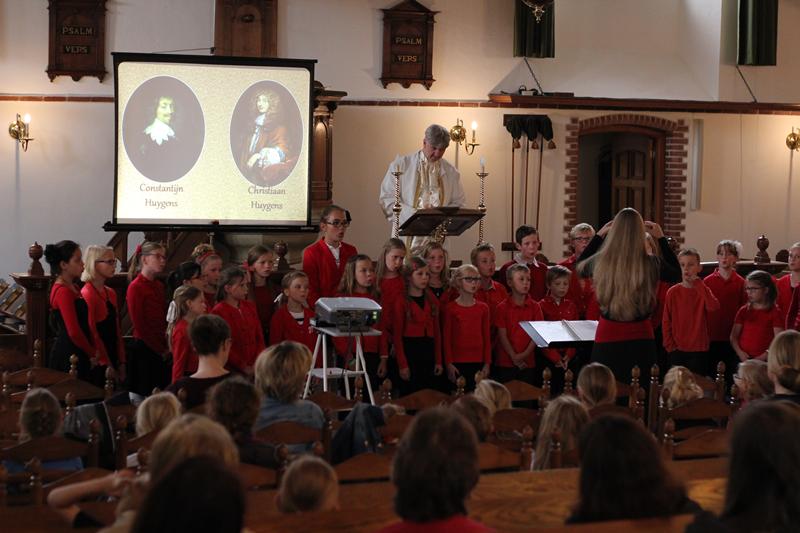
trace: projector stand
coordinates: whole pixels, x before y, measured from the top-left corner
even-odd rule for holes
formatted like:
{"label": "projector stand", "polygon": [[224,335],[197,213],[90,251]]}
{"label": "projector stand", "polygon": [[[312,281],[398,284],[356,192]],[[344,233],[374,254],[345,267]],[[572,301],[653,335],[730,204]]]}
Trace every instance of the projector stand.
{"label": "projector stand", "polygon": [[[374,397],[369,376],[366,370],[366,364],[363,352],[361,340],[361,336],[379,336],[383,333],[373,328],[366,332],[350,332],[342,331],[336,328],[311,326],[319,333],[317,339],[310,368],[307,377],[303,398],[307,398],[309,394],[311,379],[315,377],[323,380],[323,391],[328,392],[328,379],[344,378],[346,398],[351,399],[350,387],[348,378],[363,375],[371,404],[375,405]],[[348,370],[344,368],[332,367],[327,367],[327,346],[326,337],[355,337],[356,350],[355,361],[355,370]],[[322,352],[322,368],[316,368],[316,362],[320,354],[320,348]]]}

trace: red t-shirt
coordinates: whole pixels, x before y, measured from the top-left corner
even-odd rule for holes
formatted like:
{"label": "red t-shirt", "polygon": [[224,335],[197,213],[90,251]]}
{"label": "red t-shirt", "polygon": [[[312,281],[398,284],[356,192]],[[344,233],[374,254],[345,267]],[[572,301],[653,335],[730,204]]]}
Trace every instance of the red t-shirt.
{"label": "red t-shirt", "polygon": [[188,374],[192,374],[197,371],[198,365],[198,357],[190,341],[188,333],[188,322],[182,318],[177,321],[172,329],[171,348],[173,356],[172,375],[172,383],[174,383]]}
{"label": "red t-shirt", "polygon": [[744,289],[745,279],[734,270],[726,281],[719,272],[717,268],[713,273],[704,278],[704,282],[720,303],[720,307],[715,311],[709,312],[707,316],[709,336],[712,342],[723,341],[728,343],[736,314],[740,307],[748,302]]}
{"label": "red t-shirt", "polygon": [[423,523],[404,521],[388,526],[380,530],[379,533],[491,533],[496,531],[463,515],[455,515],[446,519]]}
{"label": "red t-shirt", "polygon": [[211,312],[225,319],[231,330],[231,337],[232,341],[228,361],[226,367],[242,372],[245,368],[253,366],[259,354],[264,350],[265,346],[263,335],[255,305],[251,302],[245,300],[239,302],[239,308],[235,307],[225,302],[218,303]]}
{"label": "red t-shirt", "polygon": [[[539,302],[545,321],[577,320],[579,317],[577,306],[567,298],[563,298],[558,304],[553,297],[548,295]],[[563,357],[570,359],[574,357],[576,353],[576,348],[563,348],[559,349],[542,349],[542,354],[555,363],[560,363]]]}
{"label": "red t-shirt", "polygon": [[[506,300],[500,303],[495,311],[494,324],[496,328],[506,330],[506,334],[513,350],[517,353],[524,351],[532,342],[531,338],[524,331],[519,323],[525,321],[540,321],[544,319],[540,305],[528,296],[521,306],[514,302],[513,297],[509,296]],[[495,349],[495,364],[501,367],[510,368],[515,366],[510,356],[503,347],[502,342],[497,342]],[[525,361],[527,367],[532,368],[534,364],[534,350],[530,355]]]}
{"label": "red t-shirt", "polygon": [[467,307],[460,305],[455,301],[451,301],[446,306],[444,316],[443,348],[445,363],[478,363],[491,364],[490,320],[488,306],[482,302],[476,301],[475,304]]}
{"label": "red t-shirt", "polygon": [[742,329],[738,340],[740,348],[752,358],[760,356],[767,350],[774,337],[774,328],[784,328],[784,323],[780,310],[775,306],[768,310],[751,308],[748,303],[740,308],[735,317],[735,324],[742,324]]}
{"label": "red t-shirt", "polygon": [[704,352],[708,350],[710,341],[707,324],[707,312],[719,309],[719,302],[707,286],[699,279],[691,289],[680,284],[673,286],[667,291],[662,323],[663,345],[668,352],[678,350],[686,352]]}

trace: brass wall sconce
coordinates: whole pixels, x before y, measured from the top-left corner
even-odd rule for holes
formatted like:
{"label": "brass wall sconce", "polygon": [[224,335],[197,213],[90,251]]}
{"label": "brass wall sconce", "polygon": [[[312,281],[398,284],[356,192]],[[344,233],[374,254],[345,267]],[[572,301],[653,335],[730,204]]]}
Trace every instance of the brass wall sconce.
{"label": "brass wall sconce", "polygon": [[791,133],[787,135],[785,143],[790,150],[800,150],[800,133],[796,133],[793,126]]}
{"label": "brass wall sconce", "polygon": [[449,132],[451,140],[458,145],[464,144],[465,152],[469,155],[473,155],[475,148],[481,144],[476,142],[477,121],[473,121],[471,125],[472,131],[472,137],[471,142],[466,142],[467,136],[467,129],[463,126],[463,122],[461,119],[457,119],[457,123],[451,128]]}
{"label": "brass wall sconce", "polygon": [[18,113],[14,122],[10,123],[8,130],[11,137],[21,144],[23,151],[27,151],[28,143],[34,139],[29,136],[29,129],[31,118],[28,113],[21,117]]}

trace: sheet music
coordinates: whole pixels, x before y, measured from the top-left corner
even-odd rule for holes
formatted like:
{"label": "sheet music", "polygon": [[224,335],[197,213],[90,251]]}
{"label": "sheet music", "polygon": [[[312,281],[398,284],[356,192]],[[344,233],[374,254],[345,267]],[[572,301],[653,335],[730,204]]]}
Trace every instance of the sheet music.
{"label": "sheet music", "polygon": [[598,324],[598,321],[590,320],[575,320],[569,321],[563,320],[562,322],[565,327],[569,330],[573,337],[573,340],[586,341],[594,341]]}
{"label": "sheet music", "polygon": [[560,347],[573,346],[579,343],[586,342],[591,342],[595,339],[595,334],[598,322],[586,320],[584,321],[540,321],[520,322],[521,327],[531,338],[537,346],[541,348],[552,347]]}

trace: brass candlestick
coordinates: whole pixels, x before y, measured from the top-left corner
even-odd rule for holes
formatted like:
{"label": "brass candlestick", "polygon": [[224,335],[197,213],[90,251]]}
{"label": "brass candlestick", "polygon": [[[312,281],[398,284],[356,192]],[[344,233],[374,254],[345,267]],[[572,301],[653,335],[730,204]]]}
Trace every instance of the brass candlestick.
{"label": "brass candlestick", "polygon": [[476,174],[480,180],[480,202],[478,206],[478,209],[483,215],[479,221],[479,229],[478,246],[484,244],[484,220],[487,209],[485,205],[485,179],[488,173],[484,172],[477,172]]}
{"label": "brass candlestick", "polygon": [[394,214],[394,222],[393,237],[399,238],[400,216],[402,210],[402,206],[400,202],[400,177],[403,172],[398,169],[392,171],[395,181],[395,202],[392,209]]}

